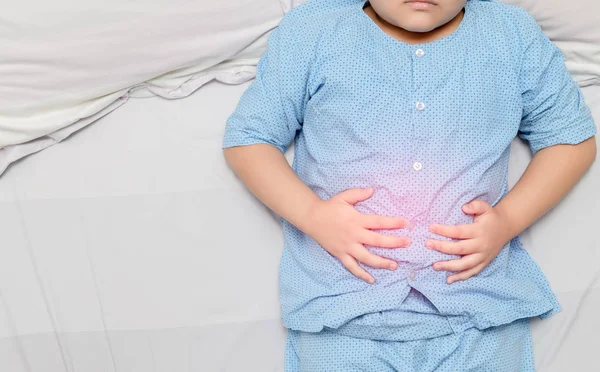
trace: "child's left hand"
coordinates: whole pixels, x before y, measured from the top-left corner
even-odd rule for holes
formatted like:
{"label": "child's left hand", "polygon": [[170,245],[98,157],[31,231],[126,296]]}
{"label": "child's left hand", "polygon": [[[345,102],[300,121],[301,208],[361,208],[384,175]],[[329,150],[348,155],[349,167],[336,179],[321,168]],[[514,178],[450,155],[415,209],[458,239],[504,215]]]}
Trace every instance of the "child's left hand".
{"label": "child's left hand", "polygon": [[473,215],[473,223],[455,226],[432,224],[429,228],[431,232],[446,237],[460,240],[456,241],[445,241],[430,239],[426,241],[426,247],[448,254],[461,255],[460,259],[445,261],[440,261],[432,264],[435,271],[443,270],[459,272],[447,278],[447,283],[450,284],[456,281],[465,280],[477,274],[490,263],[509,240],[507,221],[501,214],[486,202],[479,200],[475,200],[463,206],[464,214]]}

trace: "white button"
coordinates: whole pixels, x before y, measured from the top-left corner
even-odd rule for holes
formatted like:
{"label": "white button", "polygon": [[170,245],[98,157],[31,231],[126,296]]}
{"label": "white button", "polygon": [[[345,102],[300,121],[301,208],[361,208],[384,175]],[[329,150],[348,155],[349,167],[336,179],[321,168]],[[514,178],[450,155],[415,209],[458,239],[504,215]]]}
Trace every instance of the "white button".
{"label": "white button", "polygon": [[408,226],[408,228],[411,232],[412,231],[415,229],[416,225],[414,221],[411,221]]}
{"label": "white button", "polygon": [[422,49],[417,49],[415,52],[416,56],[419,57],[425,56],[423,55],[425,54],[424,51]]}
{"label": "white button", "polygon": [[416,109],[420,111],[424,110],[425,106],[426,105],[422,102],[417,102],[416,105]]}
{"label": "white button", "polygon": [[408,272],[408,279],[412,281],[416,280],[417,274],[415,271],[416,270],[410,269]]}
{"label": "white button", "polygon": [[413,167],[415,171],[420,171],[422,168],[422,164],[419,162],[414,162]]}

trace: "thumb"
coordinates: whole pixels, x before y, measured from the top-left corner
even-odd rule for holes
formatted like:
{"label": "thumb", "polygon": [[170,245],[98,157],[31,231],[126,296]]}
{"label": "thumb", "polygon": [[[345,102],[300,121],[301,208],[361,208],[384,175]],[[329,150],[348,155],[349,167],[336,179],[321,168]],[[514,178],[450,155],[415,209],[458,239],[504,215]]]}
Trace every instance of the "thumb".
{"label": "thumb", "polygon": [[476,200],[471,202],[464,205],[462,209],[465,214],[472,215],[479,215],[483,214],[487,212],[492,208],[487,202],[479,200]]}
{"label": "thumb", "polygon": [[355,188],[349,189],[341,192],[337,196],[349,204],[353,205],[361,201],[369,199],[373,194],[374,190],[371,188]]}

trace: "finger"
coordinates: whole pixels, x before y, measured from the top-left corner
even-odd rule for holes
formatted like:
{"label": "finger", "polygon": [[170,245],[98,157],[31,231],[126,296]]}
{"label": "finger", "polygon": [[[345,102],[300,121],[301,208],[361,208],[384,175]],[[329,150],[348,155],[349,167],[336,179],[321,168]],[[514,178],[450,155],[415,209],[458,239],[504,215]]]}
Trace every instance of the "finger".
{"label": "finger", "polygon": [[398,217],[392,217],[377,215],[363,215],[363,227],[370,229],[400,229],[406,227],[409,223],[406,218]]}
{"label": "finger", "polygon": [[337,196],[349,204],[353,205],[361,201],[369,199],[373,194],[374,190],[371,188],[353,188],[340,192]]}
{"label": "finger", "polygon": [[454,226],[450,225],[446,225],[432,224],[429,228],[430,231],[436,234],[450,238],[459,239],[467,239],[476,237],[478,229],[472,224],[456,225]]}
{"label": "finger", "polygon": [[371,246],[375,247],[384,248],[399,248],[408,247],[411,242],[410,238],[406,237],[401,237],[393,236],[375,232],[369,230],[365,230],[365,231],[359,239],[361,243]]}
{"label": "finger", "polygon": [[349,255],[345,255],[341,260],[342,264],[356,277],[365,281],[370,284],[374,284],[375,280],[367,271],[362,268],[354,258]]}
{"label": "finger", "polygon": [[459,272],[470,269],[476,266],[482,262],[479,256],[475,254],[471,254],[456,260],[442,261],[437,262],[433,264],[434,270],[439,271],[448,271]]}
{"label": "finger", "polygon": [[355,259],[364,264],[371,267],[376,268],[392,270],[397,270],[398,266],[397,262],[375,255],[365,248],[361,247],[355,251],[351,253],[351,254]]}
{"label": "finger", "polygon": [[476,246],[472,240],[468,239],[457,241],[444,241],[429,239],[425,243],[426,247],[440,252],[452,255],[458,255],[465,256],[463,255],[471,254],[476,252]]}
{"label": "finger", "polygon": [[472,277],[476,275],[482,271],[485,266],[484,264],[480,264],[472,268],[461,272],[457,274],[452,275],[447,278],[447,283],[450,284],[457,281],[462,281]]}
{"label": "finger", "polygon": [[463,206],[463,212],[469,215],[480,215],[485,213],[491,210],[492,208],[487,202],[480,200],[475,200],[469,203],[468,203]]}

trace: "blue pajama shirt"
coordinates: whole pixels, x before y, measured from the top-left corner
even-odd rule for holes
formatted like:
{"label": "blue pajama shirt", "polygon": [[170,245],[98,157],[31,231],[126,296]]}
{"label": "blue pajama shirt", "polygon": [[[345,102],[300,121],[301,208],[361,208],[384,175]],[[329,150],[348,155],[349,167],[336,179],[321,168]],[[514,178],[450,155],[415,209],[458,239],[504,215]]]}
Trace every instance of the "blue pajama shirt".
{"label": "blue pajama shirt", "polygon": [[[267,143],[282,151],[295,142],[294,172],[323,200],[351,188],[374,188],[373,197],[354,206],[362,213],[404,217],[410,220],[408,228],[381,232],[412,238],[409,248],[389,249],[367,246],[373,253],[400,263],[396,271],[364,267],[377,281],[373,286],[357,278],[311,238],[283,219],[284,247],[280,265],[280,298],[283,321],[288,330],[287,370],[320,370],[316,366],[303,368],[301,360],[323,361],[323,370],[334,371],[323,355],[346,343],[356,357],[369,358],[369,350],[398,350],[386,354],[387,365],[407,363],[401,370],[427,370],[420,362],[399,357],[407,348],[429,343],[430,361],[448,359],[443,346],[460,340],[461,350],[478,350],[474,358],[501,360],[500,354],[522,362],[521,370],[533,369],[529,337],[528,317],[547,318],[561,309],[544,274],[515,237],[481,273],[465,281],[445,284],[449,272],[432,270],[435,262],[459,258],[425,248],[427,238],[450,240],[427,231],[430,224],[460,225],[472,222],[472,217],[464,214],[460,207],[473,200],[483,200],[493,206],[506,195],[510,144],[517,135],[527,141],[533,153],[556,144],[577,144],[595,135],[597,129],[580,91],[565,68],[562,54],[526,11],[495,1],[467,0],[463,21],[455,32],[441,39],[423,44],[406,44],[387,35],[364,12],[364,0],[313,0],[289,12],[269,38],[268,50],[258,64],[257,76],[227,121],[223,148]],[[495,345],[504,337],[513,337],[527,356],[517,359],[510,347],[477,349],[478,336]]]}

